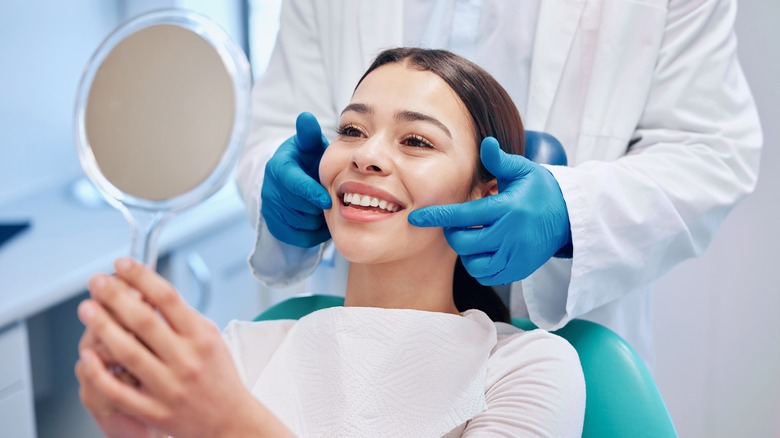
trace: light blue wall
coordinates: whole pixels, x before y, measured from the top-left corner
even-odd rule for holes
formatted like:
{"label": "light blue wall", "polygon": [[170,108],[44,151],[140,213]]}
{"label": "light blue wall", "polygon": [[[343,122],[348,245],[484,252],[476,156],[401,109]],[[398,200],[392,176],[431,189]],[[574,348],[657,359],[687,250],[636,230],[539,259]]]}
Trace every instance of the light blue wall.
{"label": "light blue wall", "polygon": [[59,181],[76,176],[80,172],[73,139],[72,118],[75,95],[83,68],[101,41],[119,22],[120,14],[117,1],[97,0],[47,0],[39,1],[5,0],[0,3],[0,202],[35,191]]}
{"label": "light blue wall", "polygon": [[102,40],[122,22],[145,11],[169,7],[179,7],[195,10],[215,20],[240,44],[244,41],[242,0],[41,0],[37,1],[15,0],[1,0],[0,5],[0,203],[37,191],[60,185],[64,191],[66,184],[82,175],[75,150],[72,120],[77,89],[84,68]]}

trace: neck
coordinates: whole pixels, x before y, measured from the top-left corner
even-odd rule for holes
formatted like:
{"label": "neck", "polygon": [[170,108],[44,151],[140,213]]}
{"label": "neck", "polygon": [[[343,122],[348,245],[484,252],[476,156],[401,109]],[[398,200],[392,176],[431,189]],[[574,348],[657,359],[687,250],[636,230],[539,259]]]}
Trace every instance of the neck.
{"label": "neck", "polygon": [[345,306],[411,309],[458,314],[453,297],[453,273],[456,255],[449,250],[450,254],[441,254],[437,257],[415,257],[381,264],[350,264],[345,301]]}

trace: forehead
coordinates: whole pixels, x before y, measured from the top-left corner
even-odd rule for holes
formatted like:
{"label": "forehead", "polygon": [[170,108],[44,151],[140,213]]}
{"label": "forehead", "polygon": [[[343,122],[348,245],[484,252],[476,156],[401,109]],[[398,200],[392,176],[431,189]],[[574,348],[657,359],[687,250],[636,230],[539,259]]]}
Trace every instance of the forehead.
{"label": "forehead", "polygon": [[368,104],[376,111],[391,113],[402,110],[419,112],[436,118],[446,125],[453,131],[459,131],[463,135],[471,136],[474,131],[470,116],[465,105],[448,84],[436,74],[429,71],[422,71],[405,65],[401,63],[392,63],[381,66],[367,75],[355,91],[350,102]]}

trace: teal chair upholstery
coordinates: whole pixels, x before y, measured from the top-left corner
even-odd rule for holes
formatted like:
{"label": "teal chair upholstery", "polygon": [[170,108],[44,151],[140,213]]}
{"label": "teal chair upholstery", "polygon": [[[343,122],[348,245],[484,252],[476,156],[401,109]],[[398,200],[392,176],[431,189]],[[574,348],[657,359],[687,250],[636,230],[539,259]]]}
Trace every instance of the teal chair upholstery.
{"label": "teal chair upholstery", "polygon": [[[578,353],[582,366],[586,384],[586,409],[582,437],[607,438],[655,438],[678,437],[665,404],[649,371],[640,357],[622,338],[610,330],[598,324],[583,320],[572,320],[563,329],[553,332],[569,341]],[[324,295],[310,295],[291,298],[268,309],[254,320],[297,319],[316,310],[343,305],[343,297]],[[512,318],[512,324],[526,331],[537,328],[528,319]]]}

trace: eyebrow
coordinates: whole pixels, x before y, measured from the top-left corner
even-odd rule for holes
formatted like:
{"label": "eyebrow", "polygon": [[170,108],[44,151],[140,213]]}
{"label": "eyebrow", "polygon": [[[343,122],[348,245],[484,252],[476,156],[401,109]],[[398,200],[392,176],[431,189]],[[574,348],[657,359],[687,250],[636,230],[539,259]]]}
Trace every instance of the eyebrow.
{"label": "eyebrow", "polygon": [[395,119],[401,121],[401,120],[410,122],[417,121],[421,121],[431,123],[443,130],[447,136],[451,139],[452,135],[449,129],[441,122],[437,119],[433,117],[419,112],[413,111],[400,111],[395,114]]}
{"label": "eyebrow", "polygon": [[[452,138],[452,135],[448,127],[434,117],[419,112],[404,110],[396,112],[395,117],[396,121],[407,121],[411,122],[416,121],[421,121],[430,123],[441,129],[448,137]],[[365,104],[357,103],[351,103],[345,107],[341,114],[351,111],[361,114],[366,114],[371,115],[374,113],[373,108]]]}
{"label": "eyebrow", "polygon": [[352,111],[356,112],[360,114],[373,114],[373,108],[372,108],[365,104],[355,103],[351,103],[345,107],[341,113],[342,115],[348,111]]}

